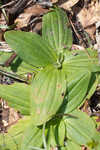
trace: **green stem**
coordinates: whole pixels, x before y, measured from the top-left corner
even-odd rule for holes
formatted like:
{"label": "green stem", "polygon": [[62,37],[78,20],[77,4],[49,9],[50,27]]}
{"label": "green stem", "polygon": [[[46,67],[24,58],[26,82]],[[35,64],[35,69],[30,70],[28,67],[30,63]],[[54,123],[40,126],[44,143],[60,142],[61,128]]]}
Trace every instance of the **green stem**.
{"label": "green stem", "polygon": [[45,129],[46,123],[44,123],[43,126],[43,140],[44,150],[47,150],[47,148],[45,136]]}

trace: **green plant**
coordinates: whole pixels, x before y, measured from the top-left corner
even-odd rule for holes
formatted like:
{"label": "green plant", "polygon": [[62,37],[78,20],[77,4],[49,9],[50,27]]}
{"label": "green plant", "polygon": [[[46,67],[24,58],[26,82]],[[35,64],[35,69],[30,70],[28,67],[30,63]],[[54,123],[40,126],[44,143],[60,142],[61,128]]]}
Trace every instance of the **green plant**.
{"label": "green plant", "polygon": [[[99,135],[96,130],[96,126],[93,120],[88,116],[84,113],[78,110],[78,107],[84,102],[85,98],[91,96],[95,90],[98,83],[99,74],[100,68],[97,57],[97,52],[90,49],[88,49],[85,51],[70,51],[72,44],[72,33],[69,27],[68,19],[65,12],[59,8],[55,8],[50,12],[43,17],[42,37],[34,33],[23,32],[19,31],[10,31],[6,32],[5,37],[7,42],[17,54],[30,68],[34,68],[35,72],[35,76],[30,84],[20,83],[16,83],[8,86],[6,85],[0,85],[1,97],[8,101],[9,105],[18,110],[24,115],[24,118],[15,125],[10,128],[5,136],[5,144],[2,142],[0,142],[1,147],[11,150],[13,146],[13,150],[49,150],[53,149],[66,150],[73,150],[71,149],[81,150],[81,146],[85,145],[92,150],[99,150],[100,143],[99,142]],[[2,141],[2,136],[0,136],[0,141]]]}

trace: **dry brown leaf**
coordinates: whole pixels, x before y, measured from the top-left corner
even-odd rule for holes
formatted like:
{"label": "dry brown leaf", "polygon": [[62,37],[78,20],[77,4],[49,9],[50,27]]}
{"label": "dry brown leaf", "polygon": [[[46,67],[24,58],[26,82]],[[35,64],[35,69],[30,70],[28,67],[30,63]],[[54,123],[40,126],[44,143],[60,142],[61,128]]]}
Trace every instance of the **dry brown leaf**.
{"label": "dry brown leaf", "polygon": [[[0,25],[6,25],[6,22],[4,17],[2,13],[0,11]],[[0,41],[3,41],[3,36],[5,29],[0,29]]]}
{"label": "dry brown leaf", "polygon": [[32,21],[30,19],[34,17],[32,16],[39,16],[39,15],[47,12],[49,10],[42,8],[42,7],[38,5],[33,5],[35,6],[30,7],[26,9],[25,9],[24,13],[21,13],[17,19],[16,18],[15,23],[17,23],[17,29],[19,29],[27,26],[29,22],[30,21]]}
{"label": "dry brown leaf", "polygon": [[77,14],[79,15],[77,15],[84,28],[85,28],[92,25],[98,21],[100,21],[100,3],[96,2],[95,5],[93,5],[87,9],[88,8],[84,8]]}
{"label": "dry brown leaf", "polygon": [[9,120],[8,124],[11,125],[14,123],[16,123],[19,119],[20,118],[18,113],[12,108],[9,108]]}
{"label": "dry brown leaf", "polygon": [[64,3],[60,5],[60,7],[65,9],[68,10],[76,4],[79,0],[66,0],[66,2],[64,2]]}
{"label": "dry brown leaf", "polygon": [[95,34],[96,28],[95,23],[99,21],[100,21],[100,3],[96,2],[96,3],[93,4],[95,5],[90,5],[90,7],[88,8],[83,7],[79,13],[77,15],[79,19],[79,20],[87,33],[89,34],[92,39],[95,39]]}
{"label": "dry brown leaf", "polygon": [[88,148],[83,145],[82,148],[82,150],[90,150]]}
{"label": "dry brown leaf", "polygon": [[53,4],[58,2],[58,0],[50,0]]}

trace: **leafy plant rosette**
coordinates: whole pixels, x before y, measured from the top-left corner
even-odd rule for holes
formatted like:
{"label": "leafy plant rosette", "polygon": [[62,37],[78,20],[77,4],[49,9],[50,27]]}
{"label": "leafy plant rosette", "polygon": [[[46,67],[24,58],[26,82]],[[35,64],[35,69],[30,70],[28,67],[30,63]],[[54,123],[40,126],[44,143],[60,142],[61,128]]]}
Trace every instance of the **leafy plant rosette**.
{"label": "leafy plant rosette", "polygon": [[97,52],[90,49],[88,49],[85,51],[71,51],[70,49],[72,45],[72,32],[65,12],[59,8],[55,8],[47,14],[43,16],[42,33],[42,37],[34,33],[25,32],[19,31],[9,31],[5,33],[5,38],[7,42],[10,46],[24,62],[30,66],[30,68],[35,68],[36,72],[35,76],[32,81],[29,85],[24,83],[15,83],[9,86],[5,85],[0,85],[0,96],[8,101],[9,105],[18,110],[24,115],[23,119],[19,120],[17,124],[8,129],[8,133],[4,135],[4,140],[2,135],[0,135],[0,143],[1,149],[18,150],[49,150],[53,149],[66,150],[81,150],[81,146],[85,145],[91,149],[95,150],[99,150],[100,145],[99,142],[99,135],[96,130],[96,126],[94,121],[88,116],[83,112],[82,112],[77,109],[83,102],[85,98],[91,96],[95,90],[98,83],[99,74],[100,68],[97,57]]}

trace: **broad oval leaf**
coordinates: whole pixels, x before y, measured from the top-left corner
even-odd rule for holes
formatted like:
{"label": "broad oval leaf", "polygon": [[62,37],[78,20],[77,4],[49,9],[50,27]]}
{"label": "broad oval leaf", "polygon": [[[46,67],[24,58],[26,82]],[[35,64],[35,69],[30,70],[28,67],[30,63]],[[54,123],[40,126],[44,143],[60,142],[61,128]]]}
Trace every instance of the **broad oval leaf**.
{"label": "broad oval leaf", "polygon": [[37,147],[37,149],[42,146],[43,139],[42,138],[42,133],[43,135],[42,131],[43,133],[42,128],[39,128],[33,125],[33,123],[30,123],[30,124],[26,129],[23,134],[21,146],[21,149],[19,150],[27,150],[36,149],[33,147]]}
{"label": "broad oval leaf", "polygon": [[48,121],[58,110],[63,101],[66,90],[66,79],[65,74],[63,70],[64,69],[57,69],[51,66],[48,66],[48,68],[46,68],[37,74],[35,78],[32,83],[31,92],[31,113],[33,117],[33,121],[35,125],[39,125],[43,124],[43,123]]}
{"label": "broad oval leaf", "polygon": [[76,143],[81,145],[85,145],[90,146],[91,144],[91,148],[95,148],[96,146],[96,142],[97,142],[99,141],[95,141],[95,136],[94,136],[97,131],[96,130],[96,125],[94,121],[85,113],[77,110],[76,110],[69,114],[70,116],[71,117],[67,116],[69,117],[64,117],[66,118],[65,120],[67,132],[67,137]]}
{"label": "broad oval leaf", "polygon": [[[88,57],[87,52],[86,54],[83,50],[82,52],[78,52],[80,53],[76,55],[68,54],[66,53],[65,57],[65,61],[64,62],[63,67],[67,75],[67,79],[68,87],[67,93],[65,99],[65,101],[60,110],[62,112],[68,113],[70,112],[79,106],[83,101],[86,96],[86,93],[90,91],[90,87],[92,91],[93,91],[92,87],[96,79],[92,82],[91,81],[95,75],[94,74],[95,72],[99,72],[100,70],[100,66],[98,65],[97,58],[93,56],[93,59]],[[96,87],[97,83],[97,81],[95,84]],[[90,50],[89,52],[91,52]]]}
{"label": "broad oval leaf", "polygon": [[70,112],[76,108],[81,104],[85,97],[88,89],[89,81],[90,83],[91,73],[87,71],[88,72],[81,72],[75,75],[77,77],[69,83],[68,84],[68,93],[65,98],[67,101],[67,106],[65,110],[65,113],[69,113]]}
{"label": "broad oval leaf", "polygon": [[59,52],[63,50],[63,49],[67,47],[68,48],[70,48],[72,45],[72,32],[69,26],[69,22],[65,12],[61,9],[60,8],[56,8],[54,9],[50,12],[47,14],[43,16],[42,35],[43,39],[47,41],[49,44],[54,50],[55,51]]}
{"label": "broad oval leaf", "polygon": [[89,71],[85,71],[73,72],[73,71],[67,74],[67,92],[63,103],[59,110],[60,113],[68,113],[76,109],[83,101],[86,95],[88,88],[91,76],[91,73]]}
{"label": "broad oval leaf", "polygon": [[16,84],[8,85],[0,85],[0,97],[1,97],[7,101],[9,105],[10,106],[15,109],[21,112],[21,114],[26,115],[30,115],[30,85],[25,84],[21,83],[14,83]]}
{"label": "broad oval leaf", "polygon": [[48,64],[52,64],[56,62],[56,55],[54,51],[49,46],[47,42],[43,41],[43,40],[38,34],[29,32],[15,31],[9,31],[5,33],[5,39],[6,41],[13,50],[17,53],[19,57],[27,63],[33,66],[40,67],[44,67],[48,65]]}

